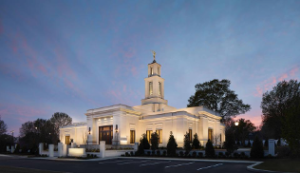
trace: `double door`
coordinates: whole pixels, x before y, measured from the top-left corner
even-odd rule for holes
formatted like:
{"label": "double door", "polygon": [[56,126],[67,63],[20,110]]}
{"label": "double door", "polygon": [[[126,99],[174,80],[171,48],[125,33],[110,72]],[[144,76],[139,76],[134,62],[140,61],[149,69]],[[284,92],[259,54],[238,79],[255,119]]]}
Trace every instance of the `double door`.
{"label": "double door", "polygon": [[99,144],[100,142],[101,141],[106,141],[106,144],[112,144],[113,134],[113,126],[103,126],[99,127]]}

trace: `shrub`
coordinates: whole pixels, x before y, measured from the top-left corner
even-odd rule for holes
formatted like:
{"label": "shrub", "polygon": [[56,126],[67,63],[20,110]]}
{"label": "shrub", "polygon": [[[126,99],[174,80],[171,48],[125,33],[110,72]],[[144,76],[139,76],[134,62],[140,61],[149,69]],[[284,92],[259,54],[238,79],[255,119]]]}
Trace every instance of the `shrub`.
{"label": "shrub", "polygon": [[163,152],[163,156],[166,156],[167,155],[167,151],[165,149]]}
{"label": "shrub", "polygon": [[195,149],[200,149],[201,148],[200,141],[199,141],[197,133],[195,133],[194,136],[194,138],[192,142],[192,148]]}
{"label": "shrub", "polygon": [[236,152],[234,153],[233,154],[234,158],[238,158],[240,155]]}
{"label": "shrub", "polygon": [[192,153],[192,157],[195,157],[193,158],[197,157],[197,152],[193,151]]}
{"label": "shrub", "polygon": [[225,153],[226,158],[227,156],[228,158],[231,154],[227,151]]}
{"label": "shrub", "polygon": [[185,155],[189,155],[188,154],[192,148],[191,145],[190,141],[191,142],[190,140],[189,133],[185,132],[187,133],[184,135],[184,143]]}
{"label": "shrub", "polygon": [[159,141],[159,135],[155,132],[154,131],[151,135],[151,140],[150,138],[151,142],[151,149],[154,150],[158,149]]}
{"label": "shrub", "polygon": [[223,152],[219,152],[219,154],[218,154],[220,158],[223,158],[224,156]]}
{"label": "shrub", "polygon": [[224,146],[229,154],[233,153],[235,150],[236,149],[234,137],[233,133],[227,133],[226,136],[226,140],[224,144]]}
{"label": "shrub", "polygon": [[131,155],[127,152],[125,152],[125,156],[127,156],[127,157]]}
{"label": "shrub", "polygon": [[151,155],[154,156],[156,155],[154,154],[156,154],[154,150],[152,152],[151,150]]}
{"label": "shrub", "polygon": [[134,154],[132,150],[130,153],[131,156],[134,156]]}
{"label": "shrub", "polygon": [[147,155],[150,156],[151,154],[151,152],[149,151],[147,151]]}
{"label": "shrub", "polygon": [[90,154],[87,154],[87,157],[90,157]]}
{"label": "shrub", "polygon": [[243,158],[246,156],[245,152],[241,152],[240,156]]}
{"label": "shrub", "polygon": [[161,154],[161,153],[158,149],[156,152],[157,157],[158,156],[162,155]]}
{"label": "shrub", "polygon": [[263,158],[264,156],[264,148],[262,142],[258,137],[259,136],[256,136],[253,143],[253,146],[252,146],[250,154],[251,158]]}
{"label": "shrub", "polygon": [[291,152],[290,148],[287,146],[278,146],[280,147],[276,147],[277,157],[282,158],[290,156]]}
{"label": "shrub", "polygon": [[175,156],[176,154],[177,144],[173,134],[171,130],[170,135],[167,146],[167,152],[168,156]]}
{"label": "shrub", "polygon": [[183,151],[180,151],[179,154],[180,157],[183,157],[184,155]]}
{"label": "shrub", "polygon": [[205,153],[206,157],[214,157],[215,155],[215,151],[213,147],[212,142],[208,139],[207,143],[206,144]]}
{"label": "shrub", "polygon": [[198,155],[199,158],[203,158],[203,153],[201,152],[199,152]]}
{"label": "shrub", "polygon": [[150,145],[147,139],[147,138],[146,134],[143,134],[140,140],[140,143],[138,147],[138,151],[136,151],[140,154],[138,155],[144,155],[144,149],[149,149],[150,147]]}

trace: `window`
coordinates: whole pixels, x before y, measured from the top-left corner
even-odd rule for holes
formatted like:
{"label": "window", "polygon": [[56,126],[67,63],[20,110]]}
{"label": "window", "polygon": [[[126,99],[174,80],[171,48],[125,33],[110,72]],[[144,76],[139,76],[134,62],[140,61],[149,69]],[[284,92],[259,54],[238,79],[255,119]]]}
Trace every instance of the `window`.
{"label": "window", "polygon": [[162,142],[162,129],[157,129],[159,130],[156,130],[157,135],[158,133],[159,139],[159,144],[163,143]]}
{"label": "window", "polygon": [[135,143],[135,130],[130,130],[130,141],[131,145],[133,143]]}
{"label": "window", "polygon": [[208,129],[208,138],[212,143],[213,141],[212,142],[213,137],[213,130],[212,129]]}
{"label": "window", "polygon": [[146,134],[148,142],[151,143],[151,140],[150,142],[151,138],[152,130],[146,130]]}
{"label": "window", "polygon": [[70,145],[70,136],[65,136],[65,143],[66,145]]}
{"label": "window", "polygon": [[150,75],[153,75],[153,69],[154,68],[150,67]]}
{"label": "window", "polygon": [[161,82],[159,82],[159,86],[158,95],[161,96]]}
{"label": "window", "polygon": [[189,129],[189,137],[191,143],[192,141],[192,129]]}
{"label": "window", "polygon": [[160,71],[158,70],[160,70],[158,66],[157,70],[157,74],[160,75]]}
{"label": "window", "polygon": [[149,82],[149,94],[152,95],[153,93],[153,83],[151,82]]}

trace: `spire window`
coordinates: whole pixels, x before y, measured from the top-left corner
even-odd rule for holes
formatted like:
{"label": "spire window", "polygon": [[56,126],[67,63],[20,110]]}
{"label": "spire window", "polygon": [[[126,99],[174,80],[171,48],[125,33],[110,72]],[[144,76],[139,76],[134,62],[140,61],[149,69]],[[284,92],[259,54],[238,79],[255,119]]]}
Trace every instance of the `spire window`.
{"label": "spire window", "polygon": [[152,95],[153,93],[153,83],[151,82],[149,82],[149,95]]}

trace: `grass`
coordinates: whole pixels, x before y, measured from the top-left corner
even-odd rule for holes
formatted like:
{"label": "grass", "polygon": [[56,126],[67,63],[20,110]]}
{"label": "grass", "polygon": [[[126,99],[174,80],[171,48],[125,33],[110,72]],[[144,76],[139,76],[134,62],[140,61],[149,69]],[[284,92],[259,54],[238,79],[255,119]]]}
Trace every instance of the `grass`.
{"label": "grass", "polygon": [[258,165],[253,168],[255,168],[259,169],[275,171],[286,172],[300,172],[300,159],[268,159],[270,160],[265,160],[264,163]]}
{"label": "grass", "polygon": [[1,172],[10,173],[60,173],[56,171],[43,170],[37,169],[35,169],[20,167],[4,166],[0,166],[0,168]]}

